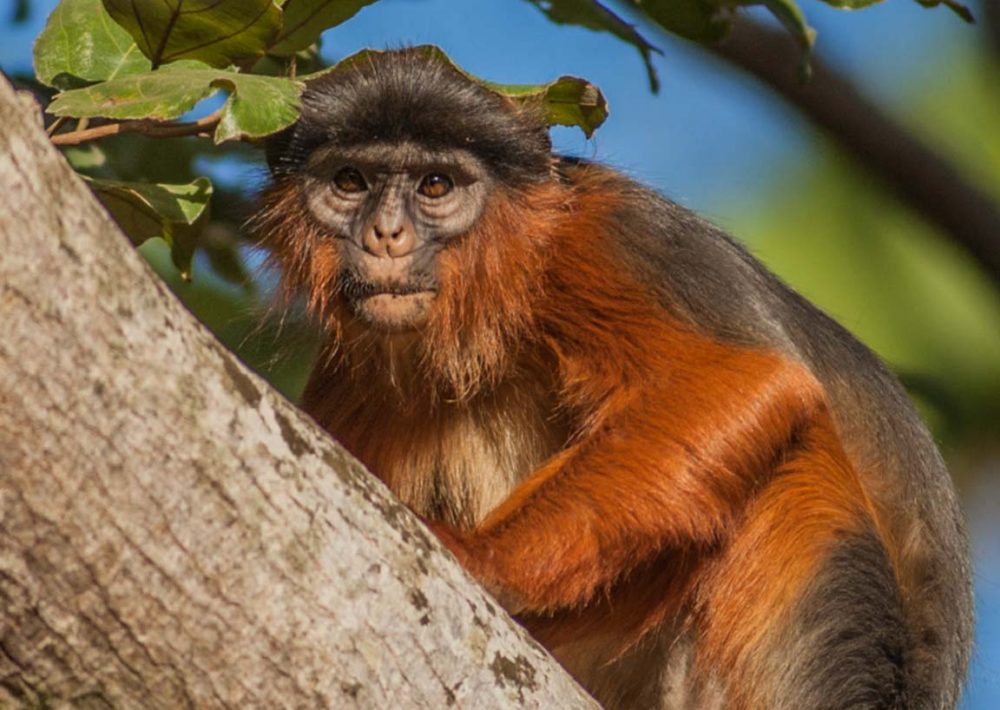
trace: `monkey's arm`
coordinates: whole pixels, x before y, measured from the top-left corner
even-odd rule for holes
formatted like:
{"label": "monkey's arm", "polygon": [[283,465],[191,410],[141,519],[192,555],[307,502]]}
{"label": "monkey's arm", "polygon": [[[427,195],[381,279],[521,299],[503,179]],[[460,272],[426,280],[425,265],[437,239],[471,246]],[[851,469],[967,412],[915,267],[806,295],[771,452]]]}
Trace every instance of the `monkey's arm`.
{"label": "monkey's arm", "polygon": [[[619,387],[596,407],[586,434],[535,472],[473,532],[465,536],[445,532],[442,537],[469,570],[487,586],[517,601],[515,610],[548,611],[581,605],[660,550],[710,546],[721,541],[756,489],[765,485],[767,476],[794,455],[821,456],[850,472],[832,425],[820,386],[806,369],[775,354],[713,346],[699,358],[699,364],[672,371],[658,387],[645,383]],[[827,452],[802,451],[803,447],[829,447]],[[813,436],[815,428],[824,429],[824,436]]]}

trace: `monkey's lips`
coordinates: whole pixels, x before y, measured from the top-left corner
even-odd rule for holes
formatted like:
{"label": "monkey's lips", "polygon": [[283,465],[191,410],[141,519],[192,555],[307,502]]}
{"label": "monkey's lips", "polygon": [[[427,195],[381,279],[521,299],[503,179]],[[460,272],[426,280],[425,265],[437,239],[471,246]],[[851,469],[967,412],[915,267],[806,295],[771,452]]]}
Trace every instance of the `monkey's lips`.
{"label": "monkey's lips", "polygon": [[373,326],[392,331],[412,329],[426,321],[436,292],[430,289],[414,287],[381,287],[369,285],[354,296],[353,309],[360,318]]}

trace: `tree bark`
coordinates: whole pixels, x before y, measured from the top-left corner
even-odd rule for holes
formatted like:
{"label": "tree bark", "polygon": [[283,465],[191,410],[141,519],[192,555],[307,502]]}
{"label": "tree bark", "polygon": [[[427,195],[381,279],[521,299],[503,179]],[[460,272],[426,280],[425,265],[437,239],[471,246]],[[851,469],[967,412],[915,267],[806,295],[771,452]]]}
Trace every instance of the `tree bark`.
{"label": "tree bark", "polygon": [[475,707],[596,707],[591,699],[478,588],[404,507],[337,444],[245,367],[184,310],[146,265],[43,134],[37,106],[27,104],[0,79],[0,706],[163,707]]}

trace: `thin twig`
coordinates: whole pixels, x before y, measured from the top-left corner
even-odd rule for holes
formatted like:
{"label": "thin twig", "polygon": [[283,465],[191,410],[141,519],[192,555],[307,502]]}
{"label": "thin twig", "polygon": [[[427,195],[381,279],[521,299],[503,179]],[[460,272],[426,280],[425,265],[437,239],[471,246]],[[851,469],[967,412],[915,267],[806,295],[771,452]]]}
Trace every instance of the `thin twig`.
{"label": "thin twig", "polygon": [[50,136],[56,133],[69,119],[68,117],[64,116],[60,116],[55,119],[50,125],[47,129],[47,132]]}
{"label": "thin twig", "polygon": [[51,141],[56,145],[75,145],[104,137],[126,133],[138,133],[153,137],[180,137],[207,134],[220,122],[222,109],[194,122],[182,123],[166,123],[149,120],[141,120],[112,123],[88,129],[69,132],[53,136]]}

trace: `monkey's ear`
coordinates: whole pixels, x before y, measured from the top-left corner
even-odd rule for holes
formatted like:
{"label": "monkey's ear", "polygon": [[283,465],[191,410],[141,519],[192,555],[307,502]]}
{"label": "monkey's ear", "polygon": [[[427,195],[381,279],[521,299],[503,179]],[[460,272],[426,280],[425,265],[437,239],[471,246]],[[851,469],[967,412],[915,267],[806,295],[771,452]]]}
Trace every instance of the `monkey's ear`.
{"label": "monkey's ear", "polygon": [[267,163],[272,176],[276,177],[289,173],[289,153],[296,123],[265,139],[265,154]]}

